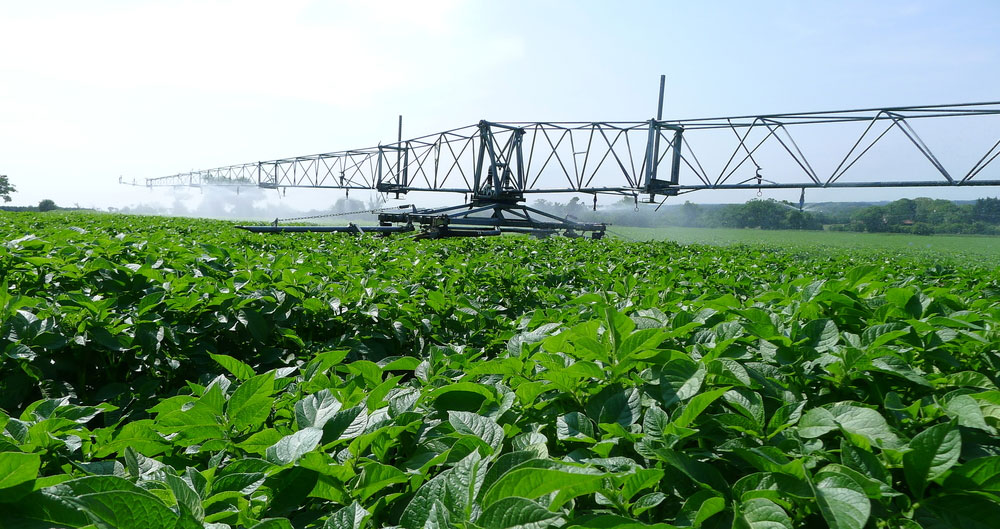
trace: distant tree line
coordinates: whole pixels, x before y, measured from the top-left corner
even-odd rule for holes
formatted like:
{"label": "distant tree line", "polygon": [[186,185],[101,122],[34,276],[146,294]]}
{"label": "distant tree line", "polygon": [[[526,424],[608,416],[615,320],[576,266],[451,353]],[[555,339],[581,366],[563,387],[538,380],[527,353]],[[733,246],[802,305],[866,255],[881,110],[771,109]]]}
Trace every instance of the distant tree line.
{"label": "distant tree line", "polygon": [[955,234],[1000,234],[1000,198],[982,198],[974,202],[962,203],[930,198],[902,199],[882,205],[843,203],[825,204],[824,211],[810,211],[790,202],[771,199],[754,199],[742,204],[696,204],[689,202],[665,206],[656,211],[654,206],[637,202],[633,197],[626,197],[609,207],[602,207],[595,210],[575,196],[566,205],[541,199],[534,202],[532,206],[557,215],[566,216],[585,222],[604,222],[612,225],[650,227],[669,226],[695,227],[812,230],[828,229],[837,231],[886,232],[924,234],[944,233]]}
{"label": "distant tree line", "polygon": [[69,209],[73,210],[84,209],[79,207],[69,208],[64,208],[57,206],[53,200],[49,199],[44,199],[36,206],[0,206],[0,211],[21,212],[43,212],[56,210]]}
{"label": "distant tree line", "polygon": [[832,229],[847,231],[886,232],[924,234],[942,233],[959,234],[983,234],[1000,235],[1000,198],[981,198],[970,204],[959,204],[946,200],[926,198],[898,200],[882,206],[872,206],[853,212],[848,222],[832,226]]}

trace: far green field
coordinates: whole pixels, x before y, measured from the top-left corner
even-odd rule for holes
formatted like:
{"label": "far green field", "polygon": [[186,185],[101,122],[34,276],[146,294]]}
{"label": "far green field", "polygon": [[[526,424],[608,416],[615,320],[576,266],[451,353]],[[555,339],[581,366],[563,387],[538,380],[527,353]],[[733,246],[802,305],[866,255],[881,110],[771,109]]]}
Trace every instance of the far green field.
{"label": "far green field", "polygon": [[610,235],[636,240],[670,240],[685,244],[710,244],[714,245],[757,244],[818,248],[841,248],[903,250],[921,254],[930,254],[956,258],[967,257],[977,257],[1000,261],[1000,237],[955,235],[934,235],[926,236],[905,234],[783,230],[765,230],[718,228],[696,228],[674,227],[650,228],[611,226],[607,229]]}

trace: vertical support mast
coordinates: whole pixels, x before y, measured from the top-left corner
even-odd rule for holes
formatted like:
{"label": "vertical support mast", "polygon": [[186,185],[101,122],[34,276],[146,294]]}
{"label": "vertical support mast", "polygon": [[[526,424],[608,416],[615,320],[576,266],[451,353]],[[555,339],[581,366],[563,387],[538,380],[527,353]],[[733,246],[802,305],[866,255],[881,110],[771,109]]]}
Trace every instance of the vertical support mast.
{"label": "vertical support mast", "polygon": [[[647,143],[645,170],[645,190],[650,190],[656,177],[659,148],[659,122],[662,118],[663,103],[665,83],[665,75],[660,75],[660,81],[658,103],[656,119],[649,120],[649,132]],[[654,193],[650,193],[650,201],[652,201],[655,195]]]}
{"label": "vertical support mast", "polygon": [[398,131],[396,149],[397,147],[397,161],[396,165],[397,183],[401,183],[399,178],[402,173],[402,168],[400,165],[401,160],[400,155],[401,154],[399,150],[402,146],[402,115],[399,115],[398,124]]}

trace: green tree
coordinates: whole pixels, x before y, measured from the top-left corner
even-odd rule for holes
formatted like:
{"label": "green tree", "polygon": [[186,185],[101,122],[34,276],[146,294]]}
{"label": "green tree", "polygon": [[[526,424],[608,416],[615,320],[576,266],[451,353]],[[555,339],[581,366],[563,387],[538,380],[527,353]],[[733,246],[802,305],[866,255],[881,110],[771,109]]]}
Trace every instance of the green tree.
{"label": "green tree", "polygon": [[40,201],[38,205],[38,210],[41,212],[51,211],[57,209],[57,206],[53,200],[49,199],[45,199]]}
{"label": "green tree", "polygon": [[701,208],[696,204],[694,204],[689,201],[686,201],[682,206],[681,218],[682,217],[681,222],[683,226],[696,226],[701,213]]}
{"label": "green tree", "polygon": [[10,184],[7,175],[0,175],[0,198],[2,198],[4,202],[9,202],[12,200],[9,194],[16,192],[16,190],[13,185]]}

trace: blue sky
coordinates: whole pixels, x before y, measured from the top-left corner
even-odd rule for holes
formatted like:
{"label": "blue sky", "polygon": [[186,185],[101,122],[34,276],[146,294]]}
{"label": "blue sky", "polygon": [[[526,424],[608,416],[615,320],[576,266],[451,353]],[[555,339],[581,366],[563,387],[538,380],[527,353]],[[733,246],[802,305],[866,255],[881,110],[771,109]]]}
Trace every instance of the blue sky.
{"label": "blue sky", "polygon": [[[598,2],[594,1],[398,2],[129,1],[2,2],[0,9],[0,168],[19,189],[14,203],[30,204],[49,197],[60,203],[102,207],[199,198],[189,192],[149,191],[116,185],[118,176],[138,179],[227,164],[367,146],[394,139],[396,114],[404,114],[404,137],[486,120],[641,120],[653,117],[659,73],[667,74],[665,119],[895,105],[1000,100],[1000,2]],[[283,200],[303,208],[318,207],[341,196],[335,192],[291,190]],[[927,191],[889,191],[874,198],[928,195]],[[701,202],[720,201],[708,193],[691,196]],[[721,199],[743,201],[753,197],[725,196]],[[798,199],[796,192],[774,197]],[[1000,190],[975,191],[996,196]],[[836,194],[815,199],[843,199]]]}

